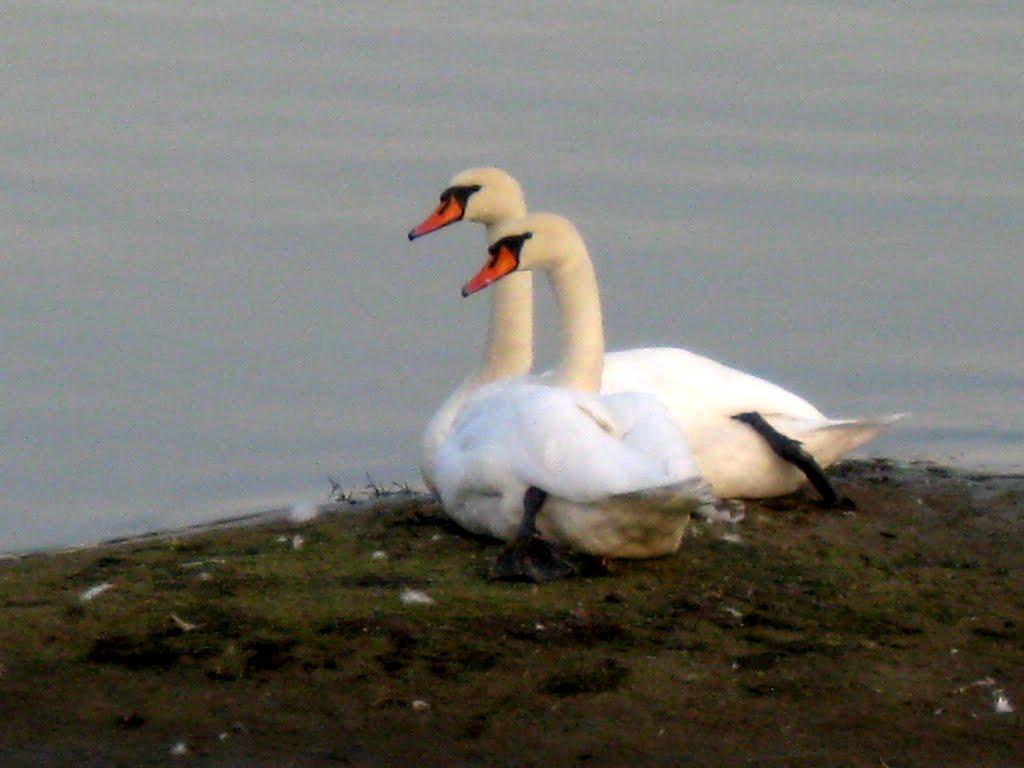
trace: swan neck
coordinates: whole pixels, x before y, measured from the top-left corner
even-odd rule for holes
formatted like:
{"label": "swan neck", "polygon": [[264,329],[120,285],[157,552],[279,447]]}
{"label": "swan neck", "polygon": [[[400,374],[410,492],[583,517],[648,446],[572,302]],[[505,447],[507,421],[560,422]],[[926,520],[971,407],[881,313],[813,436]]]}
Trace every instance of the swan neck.
{"label": "swan neck", "polygon": [[[532,365],[533,339],[533,300],[532,277],[528,272],[510,274],[493,286],[489,324],[482,365],[476,377],[480,384],[501,379],[522,376],[528,373]],[[490,242],[494,224],[487,224],[488,243]]]}
{"label": "swan neck", "polygon": [[579,391],[599,392],[603,367],[604,347],[602,320],[596,275],[590,257],[584,251],[576,257],[559,264],[548,273],[560,314],[562,334],[562,356],[556,378],[560,385]]}
{"label": "swan neck", "polygon": [[527,273],[517,273],[506,277],[493,286],[490,320],[480,377],[485,382],[524,375],[529,372],[532,362],[533,325],[532,321],[533,297],[531,276]]}

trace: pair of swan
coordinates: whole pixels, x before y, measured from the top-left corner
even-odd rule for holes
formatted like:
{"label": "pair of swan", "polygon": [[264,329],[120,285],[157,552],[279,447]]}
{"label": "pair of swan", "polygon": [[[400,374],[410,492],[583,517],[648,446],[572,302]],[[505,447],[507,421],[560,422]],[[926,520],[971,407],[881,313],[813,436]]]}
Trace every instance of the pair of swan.
{"label": "pair of swan", "polygon": [[[807,401],[767,381],[679,348],[650,348],[604,353],[597,285],[586,247],[571,223],[550,214],[528,214],[520,184],[498,168],[474,168],[455,175],[435,211],[408,234],[411,240],[460,220],[484,223],[491,246],[489,261],[463,292],[473,292],[495,282],[484,364],[444,402],[424,433],[421,471],[455,520],[473,531],[518,541],[528,539],[535,521],[546,537],[582,551],[609,556],[646,557],[676,549],[691,510],[703,498],[699,476],[721,497],[768,497],[792,492],[808,477],[830,503],[840,502],[820,469],[872,437],[899,416],[857,420],[830,420]],[[520,382],[532,363],[532,287],[529,270],[546,271],[555,291],[563,327],[563,357],[557,371],[540,377],[556,387]]]}

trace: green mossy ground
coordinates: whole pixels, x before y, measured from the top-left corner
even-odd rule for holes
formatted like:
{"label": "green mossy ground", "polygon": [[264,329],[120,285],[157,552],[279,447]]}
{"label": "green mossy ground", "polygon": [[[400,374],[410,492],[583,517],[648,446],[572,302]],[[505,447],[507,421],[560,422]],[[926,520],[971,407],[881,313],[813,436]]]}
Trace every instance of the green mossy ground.
{"label": "green mossy ground", "polygon": [[[331,515],[303,525],[275,524],[215,531],[0,562],[0,765],[231,765],[258,766],[509,765],[1017,766],[1024,757],[1024,476],[983,477],[934,466],[907,467],[879,461],[842,463],[832,474],[860,508],[853,516],[821,510],[809,493],[745,506],[746,518],[738,524],[696,522],[677,556],[657,560],[613,563],[612,572],[542,586],[496,583],[487,578],[497,544],[463,535],[444,521],[436,505],[420,498],[390,499],[361,513]],[[407,604],[399,597],[407,589],[426,591],[434,604]],[[86,603],[80,593],[104,581],[113,587]],[[1017,711],[997,712],[1000,694]]]}

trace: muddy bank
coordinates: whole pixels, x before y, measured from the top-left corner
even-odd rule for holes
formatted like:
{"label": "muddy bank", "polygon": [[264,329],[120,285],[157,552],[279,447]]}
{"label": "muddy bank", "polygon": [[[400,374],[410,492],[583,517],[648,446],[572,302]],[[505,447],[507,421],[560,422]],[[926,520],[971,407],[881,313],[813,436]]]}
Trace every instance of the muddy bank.
{"label": "muddy bank", "polygon": [[613,571],[540,587],[490,582],[486,576],[497,545],[460,534],[424,498],[391,498],[365,514],[328,516],[299,526],[279,522],[0,563],[0,765],[256,765],[260,766],[519,765],[1014,766],[1024,762],[1024,476],[981,476],[937,466],[899,466],[879,460],[842,463],[830,473],[860,509],[852,516],[822,511],[809,493],[733,509],[740,522],[696,522],[678,555],[655,561],[614,563]]}

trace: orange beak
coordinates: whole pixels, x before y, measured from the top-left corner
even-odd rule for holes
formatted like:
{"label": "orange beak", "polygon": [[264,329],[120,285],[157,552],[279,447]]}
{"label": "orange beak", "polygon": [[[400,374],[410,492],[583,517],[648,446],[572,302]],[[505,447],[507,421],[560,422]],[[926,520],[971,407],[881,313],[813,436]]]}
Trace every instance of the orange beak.
{"label": "orange beak", "polygon": [[519,258],[506,246],[502,244],[478,273],[465,284],[462,290],[462,296],[466,297],[480,290],[516,270],[519,265]]}
{"label": "orange beak", "polygon": [[408,233],[408,239],[411,241],[423,235],[430,233],[457,221],[461,220],[464,214],[464,209],[454,195],[449,195],[442,199],[436,209],[422,222]]}

